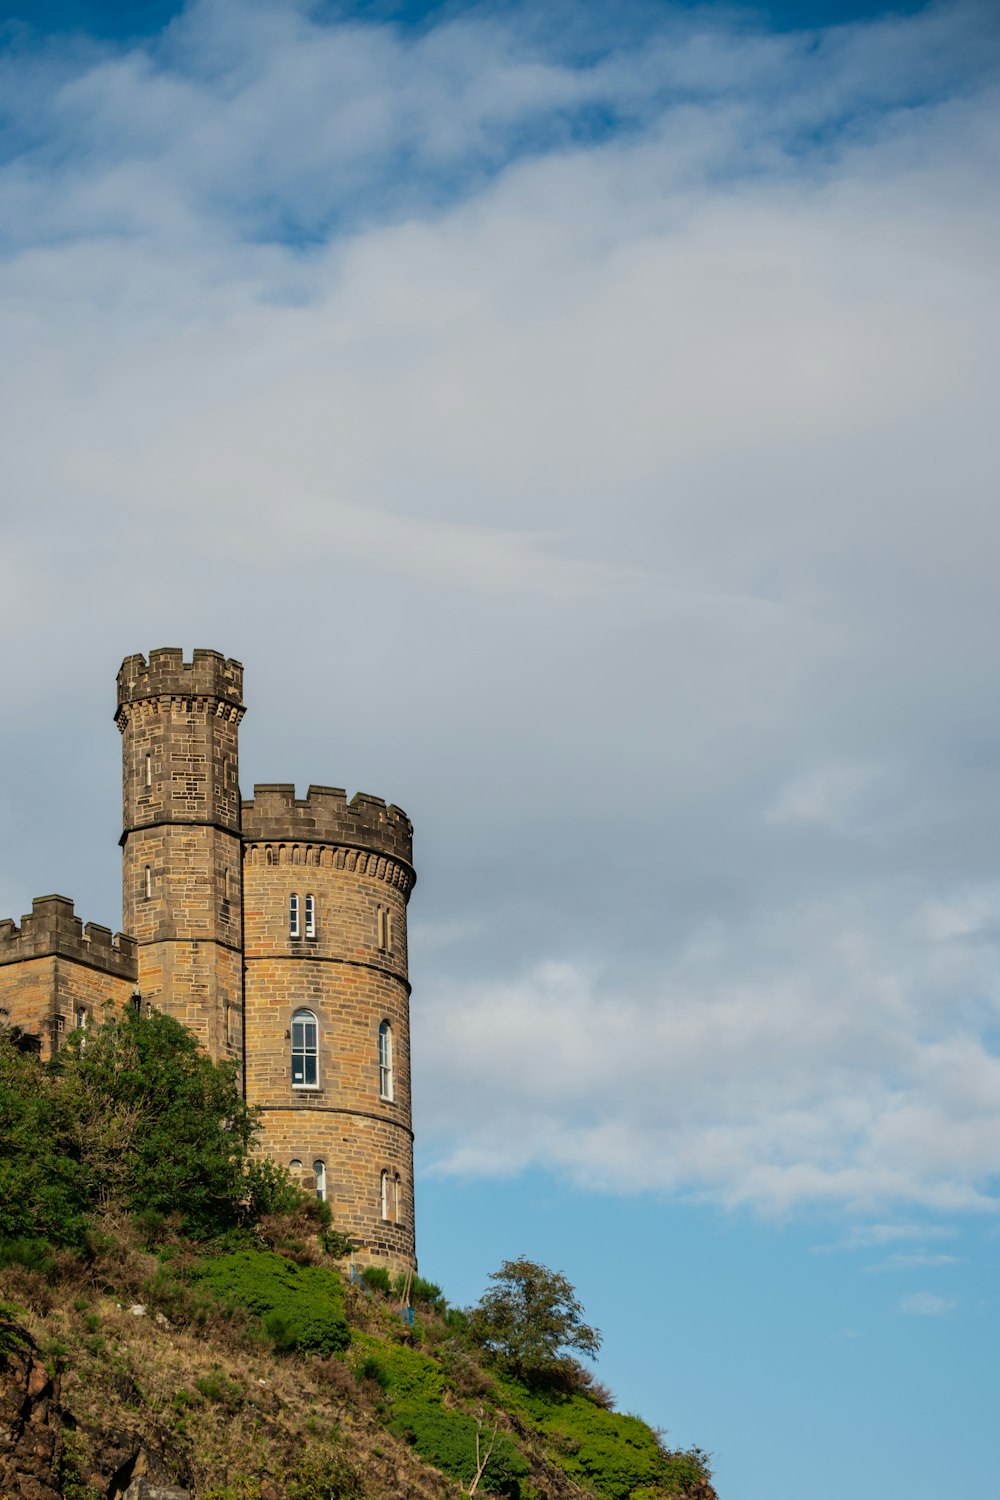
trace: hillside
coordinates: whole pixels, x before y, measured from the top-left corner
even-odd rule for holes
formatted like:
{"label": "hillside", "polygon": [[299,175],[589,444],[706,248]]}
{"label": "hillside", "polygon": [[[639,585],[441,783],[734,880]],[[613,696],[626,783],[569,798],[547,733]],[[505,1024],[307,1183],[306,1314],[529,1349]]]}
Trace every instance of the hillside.
{"label": "hillside", "polygon": [[479,1494],[534,1500],[669,1500],[715,1500],[702,1454],[671,1452],[644,1422],[612,1410],[609,1396],[570,1352],[595,1350],[600,1336],[586,1325],[566,1278],[526,1261],[506,1262],[476,1310],[450,1309],[438,1288],[417,1278],[391,1285],[385,1270],[346,1275],[350,1247],[329,1223],[329,1210],[253,1157],[253,1126],[224,1070],[214,1068],[177,1023],[156,1017],[115,1019],[46,1068],[0,1033],[0,1500],[137,1500],[167,1485],[199,1500],[397,1500]]}

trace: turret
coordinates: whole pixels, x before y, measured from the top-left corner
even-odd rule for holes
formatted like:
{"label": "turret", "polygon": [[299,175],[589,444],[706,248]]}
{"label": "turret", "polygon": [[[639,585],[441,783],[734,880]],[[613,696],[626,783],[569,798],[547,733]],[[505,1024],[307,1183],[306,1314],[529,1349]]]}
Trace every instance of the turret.
{"label": "turret", "polygon": [[139,985],[144,998],[189,1025],[214,1057],[242,1055],[242,929],[238,728],[243,715],[241,664],[214,651],[196,650],[188,663],[179,648],[165,648],[125,658],[119,673],[116,721],[123,738],[123,927],[138,943]]}
{"label": "turret", "polygon": [[243,803],[247,1057],[247,1099],[261,1109],[262,1140],[270,1154],[330,1200],[336,1224],[356,1241],[359,1260],[401,1269],[415,1266],[409,1006],[406,907],[414,882],[411,823],[401,809],[360,793],[348,802],[342,789],[313,786],[302,800],[290,784],[255,786],[253,799]]}

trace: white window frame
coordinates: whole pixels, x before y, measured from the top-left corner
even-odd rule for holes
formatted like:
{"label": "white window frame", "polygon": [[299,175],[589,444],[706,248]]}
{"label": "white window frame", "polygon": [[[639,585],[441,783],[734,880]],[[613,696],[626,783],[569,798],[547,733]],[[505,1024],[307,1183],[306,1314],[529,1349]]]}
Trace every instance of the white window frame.
{"label": "white window frame", "polygon": [[300,902],[298,894],[292,893],[289,898],[289,936],[294,939],[298,939],[301,935],[300,916]]}
{"label": "white window frame", "polygon": [[393,1058],[393,1040],[391,1023],[387,1020],[383,1019],[379,1026],[378,1041],[379,1067],[379,1097],[391,1103],[394,1097]]}
{"label": "white window frame", "polygon": [[152,761],[151,754],[147,752],[145,756],[145,786],[149,789],[152,785]]}
{"label": "white window frame", "polygon": [[316,918],[316,897],[310,893],[305,896],[304,909],[304,915],[305,921],[304,932],[306,939],[315,939],[317,935]]}
{"label": "white window frame", "polygon": [[326,1165],[324,1161],[318,1159],[312,1164],[316,1182],[316,1197],[321,1201],[326,1201]]}
{"label": "white window frame", "polygon": [[[292,1087],[297,1090],[314,1090],[320,1087],[318,1060],[319,1050],[318,1018],[312,1011],[302,1008],[293,1013],[290,1029],[291,1048],[290,1052]],[[296,1078],[296,1059],[300,1060],[299,1072],[301,1076]],[[301,1027],[301,1036],[295,1035]],[[311,1070],[313,1077],[308,1078]]]}
{"label": "white window frame", "polygon": [[144,872],[144,893],[145,899],[151,899],[152,893],[152,873],[150,865],[146,865]]}
{"label": "white window frame", "polygon": [[390,1180],[390,1172],[384,1168],[380,1173],[381,1219],[385,1222],[391,1222],[389,1211],[390,1207],[390,1194],[389,1190]]}

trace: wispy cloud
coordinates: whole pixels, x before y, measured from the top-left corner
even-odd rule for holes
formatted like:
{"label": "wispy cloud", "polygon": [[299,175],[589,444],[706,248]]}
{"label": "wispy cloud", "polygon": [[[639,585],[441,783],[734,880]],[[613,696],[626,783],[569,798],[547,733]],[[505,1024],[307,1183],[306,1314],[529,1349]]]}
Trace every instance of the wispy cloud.
{"label": "wispy cloud", "polygon": [[905,1315],[927,1317],[938,1317],[948,1314],[958,1306],[957,1300],[938,1296],[928,1292],[918,1292],[903,1297],[899,1304],[899,1310]]}
{"label": "wispy cloud", "polygon": [[[6,902],[15,912],[56,883],[116,906],[116,870],[90,867],[115,807],[65,789],[80,828],[77,851],[62,837],[66,811],[48,793],[65,758],[64,720],[28,755],[11,725],[48,726],[55,684],[98,706],[122,652],[178,639],[235,651],[266,684],[273,712],[246,721],[249,775],[302,757],[301,779],[366,780],[415,815],[421,871],[413,935],[419,1123],[428,1156],[445,1171],[511,1171],[541,1163],[607,1190],[682,1192],[776,1212],[821,1202],[873,1219],[856,1244],[921,1243],[893,1213],[993,1211],[1000,1130],[996,849],[1000,846],[1000,734],[992,643],[1000,630],[994,395],[999,337],[995,10],[971,3],[781,37],[755,21],[659,7],[582,22],[579,7],[480,13],[411,31],[290,4],[195,0],[160,39],[124,46],[56,42],[0,58],[0,320],[5,478],[0,617],[6,632],[4,774],[53,821],[10,836]],[[78,764],[108,726],[81,720]]]}

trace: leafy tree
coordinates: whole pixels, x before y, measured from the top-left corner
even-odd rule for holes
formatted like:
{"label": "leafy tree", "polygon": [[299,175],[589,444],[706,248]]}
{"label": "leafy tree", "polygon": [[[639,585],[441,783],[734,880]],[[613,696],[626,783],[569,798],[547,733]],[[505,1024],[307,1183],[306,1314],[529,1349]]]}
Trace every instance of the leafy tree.
{"label": "leafy tree", "polygon": [[184,1231],[196,1238],[220,1233],[274,1211],[288,1211],[290,1194],[301,1203],[283,1171],[251,1156],[257,1129],[256,1113],[242,1101],[236,1063],[214,1064],[183,1025],[166,1015],[114,1011],[111,1007],[100,1021],[72,1035],[49,1066],[19,1051],[10,1036],[0,1036],[0,1240],[39,1235],[57,1243],[80,1243],[90,1217],[112,1209],[147,1216],[179,1214]]}
{"label": "leafy tree", "polygon": [[593,1357],[602,1343],[600,1333],[584,1321],[582,1307],[568,1278],[522,1256],[513,1261],[506,1261],[489,1279],[494,1283],[470,1314],[469,1331],[473,1339],[491,1352],[519,1378],[531,1382],[557,1376],[571,1361],[564,1352],[570,1349]]}

